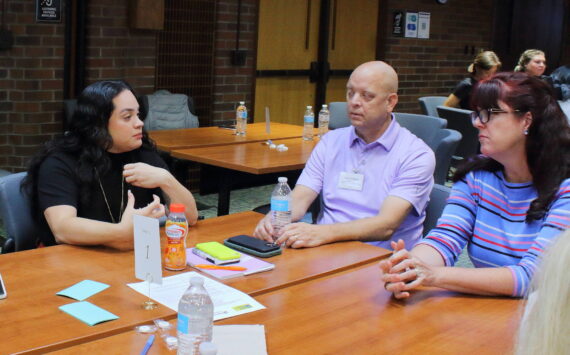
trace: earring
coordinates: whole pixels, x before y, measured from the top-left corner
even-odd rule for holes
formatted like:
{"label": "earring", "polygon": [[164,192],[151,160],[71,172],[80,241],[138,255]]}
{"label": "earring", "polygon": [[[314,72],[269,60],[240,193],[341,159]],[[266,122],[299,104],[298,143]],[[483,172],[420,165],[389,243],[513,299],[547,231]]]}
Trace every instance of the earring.
{"label": "earring", "polygon": [[524,135],[528,135],[528,129],[525,129],[524,131]]}

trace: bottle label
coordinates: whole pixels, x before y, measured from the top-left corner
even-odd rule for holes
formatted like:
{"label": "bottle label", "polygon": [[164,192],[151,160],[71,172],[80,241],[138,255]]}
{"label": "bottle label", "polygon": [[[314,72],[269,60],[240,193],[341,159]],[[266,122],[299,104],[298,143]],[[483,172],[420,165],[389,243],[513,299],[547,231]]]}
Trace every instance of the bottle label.
{"label": "bottle label", "polygon": [[238,117],[243,119],[247,119],[247,111],[240,111],[242,112],[238,112]]}
{"label": "bottle label", "polygon": [[186,268],[186,247],[185,238],[188,232],[188,225],[186,221],[178,222],[167,220],[165,228],[166,237],[166,245],[164,251],[164,268],[171,270],[182,270]]}
{"label": "bottle label", "polygon": [[274,199],[272,197],[271,202],[271,210],[276,211],[282,212],[286,212],[290,211],[289,208],[289,202],[288,200],[284,200]]}
{"label": "bottle label", "polygon": [[188,332],[189,318],[186,316],[182,314],[178,313],[177,328],[178,331],[184,334],[188,334]]}
{"label": "bottle label", "polygon": [[304,116],[304,123],[314,123],[314,116]]}

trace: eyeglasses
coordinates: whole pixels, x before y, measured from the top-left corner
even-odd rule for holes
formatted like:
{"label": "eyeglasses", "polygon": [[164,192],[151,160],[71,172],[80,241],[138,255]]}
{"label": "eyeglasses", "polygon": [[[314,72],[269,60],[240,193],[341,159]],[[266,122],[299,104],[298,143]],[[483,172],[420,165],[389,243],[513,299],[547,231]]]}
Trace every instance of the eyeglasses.
{"label": "eyeglasses", "polygon": [[471,120],[474,125],[477,118],[483,124],[485,124],[489,122],[491,118],[491,115],[497,113],[518,113],[522,112],[520,110],[508,111],[503,110],[498,108],[489,108],[481,110],[475,111],[474,111],[470,114]]}

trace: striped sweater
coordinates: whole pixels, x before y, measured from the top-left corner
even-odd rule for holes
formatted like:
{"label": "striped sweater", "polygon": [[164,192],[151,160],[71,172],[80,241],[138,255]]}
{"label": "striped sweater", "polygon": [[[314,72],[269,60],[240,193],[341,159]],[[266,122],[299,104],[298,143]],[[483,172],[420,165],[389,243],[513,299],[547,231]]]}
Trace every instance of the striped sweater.
{"label": "striped sweater", "polygon": [[525,217],[530,204],[537,196],[536,190],[531,183],[511,183],[506,181],[502,172],[475,171],[467,174],[465,178],[454,185],[446,206],[435,228],[419,244],[431,245],[441,254],[447,266],[453,266],[466,244],[471,261],[477,267],[506,267],[510,269],[514,280],[513,296],[518,297],[524,296],[537,267],[541,254],[561,232],[570,226],[570,178],[563,181],[553,202],[542,220],[525,223]]}

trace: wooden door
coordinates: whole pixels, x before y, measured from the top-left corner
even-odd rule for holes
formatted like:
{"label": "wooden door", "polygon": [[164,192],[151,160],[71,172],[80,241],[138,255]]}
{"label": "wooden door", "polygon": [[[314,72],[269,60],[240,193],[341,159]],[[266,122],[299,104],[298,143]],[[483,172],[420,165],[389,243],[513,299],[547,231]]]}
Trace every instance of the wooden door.
{"label": "wooden door", "polygon": [[265,106],[270,107],[271,121],[295,124],[302,124],[302,117],[306,105],[313,105],[315,97],[315,83],[309,81],[309,69],[312,62],[316,61],[318,46],[319,5],[317,1],[305,0],[260,0],[257,60],[257,72],[254,115],[254,121],[259,122],[265,119]]}
{"label": "wooden door", "polygon": [[269,107],[272,121],[302,125],[304,109],[308,105],[312,105],[317,113],[321,104],[334,101],[345,101],[346,83],[351,72],[355,67],[364,62],[374,60],[376,51],[377,27],[379,0],[261,0],[259,10],[258,44],[257,53],[257,72],[254,113],[254,122],[262,122],[265,118],[265,106]]}
{"label": "wooden door", "polygon": [[330,29],[328,58],[331,70],[326,92],[326,102],[346,101],[346,84],[352,70],[362,63],[375,59],[376,53],[377,29],[377,22],[379,10],[379,0],[332,0],[330,17],[331,31]]}

